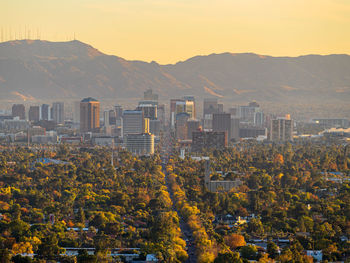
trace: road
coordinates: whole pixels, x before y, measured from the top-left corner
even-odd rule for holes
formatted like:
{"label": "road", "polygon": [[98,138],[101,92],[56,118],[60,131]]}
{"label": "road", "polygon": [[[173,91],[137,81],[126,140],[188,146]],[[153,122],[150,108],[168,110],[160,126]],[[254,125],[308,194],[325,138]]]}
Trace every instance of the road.
{"label": "road", "polygon": [[186,241],[186,248],[188,255],[188,259],[184,262],[189,263],[196,263],[197,261],[195,242],[194,243],[192,231],[187,224],[183,219],[180,214],[177,210],[175,206],[175,202],[168,178],[168,174],[166,170],[166,164],[167,166],[169,156],[171,156],[173,149],[172,145],[170,140],[171,138],[170,134],[166,134],[163,138],[164,139],[162,147],[163,152],[168,154],[165,155],[167,156],[162,157],[162,170],[165,175],[165,180],[168,192],[173,204],[173,211],[175,211],[178,215],[179,219],[179,223],[182,234],[182,238]]}

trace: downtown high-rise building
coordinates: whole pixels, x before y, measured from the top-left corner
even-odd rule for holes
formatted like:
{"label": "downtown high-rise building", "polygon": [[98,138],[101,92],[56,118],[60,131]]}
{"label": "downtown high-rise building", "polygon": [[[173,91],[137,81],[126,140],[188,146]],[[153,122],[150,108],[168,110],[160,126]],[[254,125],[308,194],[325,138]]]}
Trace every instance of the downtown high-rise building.
{"label": "downtown high-rise building", "polygon": [[146,103],[139,103],[139,104],[136,110],[141,111],[143,111],[144,118],[149,118],[151,120],[156,120],[158,117],[158,109],[157,105]]}
{"label": "downtown high-rise building", "polygon": [[232,117],[230,113],[225,113],[221,112],[223,113],[215,113],[213,114],[212,125],[212,129],[213,131],[217,131],[226,132],[228,141],[231,141],[232,139],[237,140],[239,139],[239,119],[237,118]]}
{"label": "downtown high-rise building", "polygon": [[89,97],[84,99],[80,102],[80,131],[83,132],[90,132],[97,131],[100,127],[100,102],[93,98]]}
{"label": "downtown high-rise building", "polygon": [[190,116],[189,114],[185,112],[181,112],[176,115],[176,123],[175,127],[176,135],[176,139],[181,140],[187,140],[188,138],[188,129],[187,122]]}
{"label": "downtown high-rise building", "polygon": [[40,120],[50,120],[50,106],[47,104],[42,104],[40,108]]}
{"label": "downtown high-rise building", "polygon": [[36,122],[38,122],[40,119],[40,107],[38,106],[30,106],[28,113],[28,117],[29,121]]}
{"label": "downtown high-rise building", "polygon": [[198,131],[200,128],[200,121],[195,119],[189,119],[187,122],[187,138],[188,140],[192,140],[192,136],[193,132]]}
{"label": "downtown high-rise building", "polygon": [[269,135],[270,142],[271,141],[276,141],[274,142],[283,141],[292,141],[293,139],[293,122],[294,121],[289,118],[279,118],[271,120]]}
{"label": "downtown high-rise building", "polygon": [[52,105],[52,110],[51,119],[57,124],[64,124],[64,103],[62,102],[54,102]]}
{"label": "downtown high-rise building", "polygon": [[180,113],[185,113],[189,114],[189,118],[194,118],[196,117],[195,106],[195,102],[193,97],[191,96],[186,96],[182,99],[171,99],[170,102],[170,126],[171,128],[175,128],[176,116]]}
{"label": "downtown high-rise building", "polygon": [[131,153],[139,155],[150,155],[154,154],[154,135],[149,133],[140,133],[138,134],[127,134],[125,137],[125,141],[126,147]]}
{"label": "downtown high-rise building", "polygon": [[145,124],[144,122],[143,111],[133,110],[126,110],[123,112],[122,121],[122,127],[123,133],[122,131],[123,137],[124,137],[129,134],[139,134],[144,132],[144,128]]}
{"label": "downtown high-rise building", "polygon": [[12,107],[12,117],[19,117],[20,120],[25,120],[25,106],[22,104],[14,104]]}
{"label": "downtown high-rise building", "polygon": [[153,93],[153,90],[151,89],[149,89],[145,91],[144,94],[144,100],[149,101],[158,101],[158,94]]}
{"label": "downtown high-rise building", "polygon": [[220,113],[224,112],[223,111],[223,104],[218,104],[218,99],[216,98],[205,98],[203,101],[203,129],[206,130],[212,130],[213,128],[212,121],[213,123],[213,114]]}
{"label": "downtown high-rise building", "polygon": [[204,150],[215,149],[222,149],[226,147],[227,145],[227,132],[219,131],[221,132],[213,131],[197,131],[192,133],[192,142],[191,151],[194,152],[200,152]]}

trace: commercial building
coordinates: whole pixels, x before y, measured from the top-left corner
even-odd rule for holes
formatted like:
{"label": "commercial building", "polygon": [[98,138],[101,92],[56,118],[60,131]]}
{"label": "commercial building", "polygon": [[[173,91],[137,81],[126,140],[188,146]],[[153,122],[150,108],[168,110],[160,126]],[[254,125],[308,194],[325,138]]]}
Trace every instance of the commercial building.
{"label": "commercial building", "polygon": [[159,136],[160,134],[161,128],[161,124],[160,120],[150,120],[149,123],[149,131],[150,133],[156,135],[154,136]]}
{"label": "commercial building", "polygon": [[226,132],[228,136],[228,139],[230,139],[231,121],[231,115],[228,113],[214,113],[213,116],[212,127],[213,131],[217,131]]}
{"label": "commercial building", "polygon": [[242,138],[256,138],[260,136],[266,136],[267,134],[267,129],[262,127],[246,126],[248,127],[240,127],[239,130],[239,137]]}
{"label": "commercial building", "polygon": [[180,113],[185,113],[189,114],[189,118],[194,118],[196,117],[195,112],[195,104],[194,100],[180,99],[171,99],[170,102],[170,127],[175,129],[176,115]]}
{"label": "commercial building", "polygon": [[40,120],[50,120],[50,106],[47,104],[42,104],[40,108]]}
{"label": "commercial building", "polygon": [[175,128],[176,134],[176,139],[180,140],[184,140],[188,139],[187,136],[187,122],[190,117],[190,115],[189,114],[185,112],[181,112],[176,115],[176,130]]}
{"label": "commercial building", "polygon": [[192,133],[199,130],[200,126],[200,121],[195,119],[189,119],[187,122],[187,139],[192,140]]}
{"label": "commercial building", "polygon": [[139,134],[127,134],[126,137],[126,148],[131,152],[134,154],[141,155],[149,155],[154,154],[154,135],[149,133],[141,133]]}
{"label": "commercial building", "polygon": [[132,110],[125,110],[123,113],[122,121],[123,137],[124,137],[129,134],[139,134],[144,132],[144,120],[143,113],[142,111]]}
{"label": "commercial building", "polygon": [[205,118],[205,115],[210,114],[219,113],[218,102],[219,101],[215,98],[205,98],[203,101],[203,118]]}
{"label": "commercial building", "polygon": [[30,121],[34,122],[38,122],[40,119],[40,107],[38,106],[30,106],[28,114],[29,120]]}
{"label": "commercial building", "polygon": [[260,127],[264,125],[265,123],[264,117],[265,117],[263,112],[261,111],[257,111],[256,113],[255,111],[254,118],[254,125],[259,126],[260,126]]}
{"label": "commercial building", "polygon": [[62,102],[54,102],[52,106],[52,113],[51,117],[55,123],[60,124],[64,124],[64,103]]}
{"label": "commercial building", "polygon": [[285,118],[280,118],[272,120],[271,121],[271,122],[269,134],[269,139],[272,141],[292,141],[293,139],[293,120]]}
{"label": "commercial building", "polygon": [[312,120],[313,122],[324,126],[324,128],[330,128],[334,127],[339,128],[349,128],[350,126],[350,122],[348,119],[342,118],[317,118],[319,119],[314,119]]}
{"label": "commercial building", "polygon": [[80,131],[83,132],[90,132],[98,130],[100,127],[100,102],[95,99],[90,97],[83,99],[80,103]]}
{"label": "commercial building", "polygon": [[237,140],[239,139],[239,128],[240,122],[238,118],[233,118],[230,113],[215,113],[211,116],[213,116],[212,125],[212,130],[215,131],[222,131],[227,132],[228,140],[231,141],[232,139]]}
{"label": "commercial building", "polygon": [[25,120],[21,120],[18,116],[11,119],[6,119],[2,121],[0,121],[0,129],[4,131],[10,132],[23,131],[27,130],[29,127],[29,122]]}
{"label": "commercial building", "polygon": [[104,146],[108,146],[110,147],[115,145],[115,138],[112,136],[96,136],[92,138],[92,143],[95,145]]}
{"label": "commercial building", "polygon": [[223,111],[223,104],[218,104],[218,100],[215,98],[205,98],[203,101],[203,129],[206,130],[212,130],[213,128],[213,123],[212,125],[213,118],[213,114],[222,113]]}
{"label": "commercial building", "polygon": [[240,137],[240,119],[235,117],[231,115],[230,124],[230,134],[228,139],[231,141],[233,140],[235,141],[239,141]]}
{"label": "commercial building", "polygon": [[151,89],[149,89],[145,91],[144,94],[144,100],[157,101],[158,101],[158,94],[153,93],[153,90]]}
{"label": "commercial building", "polygon": [[35,144],[54,144],[58,143],[58,136],[56,135],[33,135],[31,138],[31,142]]}
{"label": "commercial building", "polygon": [[141,111],[143,111],[144,118],[150,118],[148,119],[153,120],[157,119],[158,115],[157,114],[157,105],[141,103],[140,102],[136,110]]}
{"label": "commercial building", "polygon": [[[239,109],[239,113],[241,121],[242,122],[253,124],[255,119],[255,115],[257,112],[261,112],[261,110],[259,104],[255,102],[252,102],[248,104],[250,105],[244,106],[240,106]],[[260,117],[262,116],[257,116]],[[258,119],[257,120],[258,122]]]}
{"label": "commercial building", "polygon": [[229,108],[228,112],[231,114],[231,117],[239,117],[239,109],[236,107],[233,107]]}
{"label": "commercial building", "polygon": [[39,126],[34,126],[28,129],[28,134],[29,138],[33,138],[31,137],[39,135],[41,136],[45,136],[46,134],[46,129]]}
{"label": "commercial building", "polygon": [[12,117],[19,117],[20,120],[25,120],[25,106],[22,104],[14,104],[12,107]]}
{"label": "commercial building", "polygon": [[116,123],[117,126],[121,126],[122,124],[123,109],[122,106],[118,105],[115,105],[114,108],[115,113]]}
{"label": "commercial building", "polygon": [[221,149],[227,146],[227,132],[203,131],[192,132],[192,152],[201,152],[202,150],[211,149]]}
{"label": "commercial building", "polygon": [[190,109],[188,109],[192,112],[185,111],[191,115],[192,116],[190,117],[195,119],[197,116],[196,112],[196,108],[195,97],[191,95],[185,95],[187,96],[183,96],[183,98],[185,101],[192,102],[192,104],[188,104],[193,106],[190,106],[194,108]]}
{"label": "commercial building", "polygon": [[161,124],[161,128],[162,130],[165,125],[165,105],[163,104],[159,105],[158,104],[157,112],[158,110],[157,115],[159,117],[157,117]]}

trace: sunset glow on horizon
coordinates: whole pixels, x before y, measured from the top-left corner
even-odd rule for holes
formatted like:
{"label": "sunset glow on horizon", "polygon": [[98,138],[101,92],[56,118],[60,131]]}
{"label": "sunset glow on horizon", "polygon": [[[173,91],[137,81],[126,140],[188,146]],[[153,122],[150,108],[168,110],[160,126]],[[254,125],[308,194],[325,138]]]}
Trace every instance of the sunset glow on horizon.
{"label": "sunset glow on horizon", "polygon": [[350,54],[350,1],[346,0],[219,0],[67,0],[56,1],[31,0],[15,0],[0,2],[0,23],[2,40],[25,38],[25,32],[31,31],[30,39],[38,38],[51,41],[66,41],[75,38],[92,46],[107,54],[115,55],[131,60],[157,61],[162,64],[173,63],[198,55],[227,52],[239,53],[244,52],[252,52],[265,55],[280,56],[296,56],[308,54]]}

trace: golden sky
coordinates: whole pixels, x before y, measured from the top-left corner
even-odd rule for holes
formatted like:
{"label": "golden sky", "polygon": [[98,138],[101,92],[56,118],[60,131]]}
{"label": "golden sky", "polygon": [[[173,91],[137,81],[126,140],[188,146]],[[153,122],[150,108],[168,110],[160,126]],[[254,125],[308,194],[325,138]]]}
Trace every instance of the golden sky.
{"label": "golden sky", "polygon": [[74,32],[77,39],[91,45],[105,53],[119,56],[131,60],[157,61],[162,64],[173,63],[197,55],[226,52],[253,52],[264,55],[283,56],[296,56],[306,54],[350,53],[350,0],[0,0],[0,22],[2,39],[6,40],[11,36],[24,38],[25,28],[29,29],[32,40],[40,35],[42,39],[54,41],[65,41],[74,37]]}

